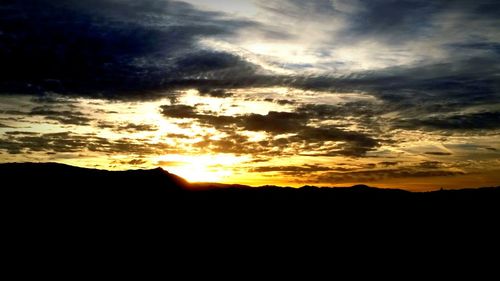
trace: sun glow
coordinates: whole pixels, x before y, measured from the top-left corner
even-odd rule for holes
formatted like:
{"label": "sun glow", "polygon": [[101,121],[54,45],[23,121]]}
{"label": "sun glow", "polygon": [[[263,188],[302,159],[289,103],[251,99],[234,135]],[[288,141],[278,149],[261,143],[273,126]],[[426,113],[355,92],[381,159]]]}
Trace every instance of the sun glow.
{"label": "sun glow", "polygon": [[195,155],[191,156],[183,155],[167,155],[159,157],[157,160],[158,165],[167,170],[186,179],[190,182],[223,182],[232,176],[234,171],[234,166],[243,162],[248,161],[249,157],[241,157],[230,154],[216,154],[212,155]]}

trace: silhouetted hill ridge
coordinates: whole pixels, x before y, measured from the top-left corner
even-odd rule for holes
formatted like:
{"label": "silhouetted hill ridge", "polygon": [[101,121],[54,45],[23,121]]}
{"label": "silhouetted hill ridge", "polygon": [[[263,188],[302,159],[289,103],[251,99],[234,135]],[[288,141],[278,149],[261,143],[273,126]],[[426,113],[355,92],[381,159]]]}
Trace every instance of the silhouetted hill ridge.
{"label": "silhouetted hill ridge", "polygon": [[[13,180],[12,184],[21,184],[29,182],[49,184],[56,186],[61,184],[66,185],[78,185],[80,180],[86,183],[92,181],[96,184],[103,184],[95,181],[102,180],[111,184],[109,187],[119,187],[118,184],[129,185],[137,180],[141,180],[141,186],[134,186],[144,188],[146,183],[150,182],[157,183],[166,188],[187,190],[194,191],[198,190],[205,191],[215,189],[228,190],[226,189],[257,190],[277,190],[288,191],[292,190],[311,191],[319,191],[332,190],[348,192],[390,192],[415,193],[401,189],[383,189],[362,184],[355,185],[350,187],[321,187],[308,185],[298,188],[294,188],[285,186],[267,185],[256,187],[238,184],[227,184],[208,182],[190,183],[184,179],[174,174],[172,174],[160,167],[146,170],[142,169],[119,171],[113,171],[91,168],[84,168],[58,163],[36,163],[28,162],[26,163],[4,163],[0,164],[0,175],[4,181],[9,180]],[[442,190],[427,192],[424,193],[442,193],[477,192],[483,190],[495,190],[500,188],[500,187],[486,187],[482,188],[467,188],[455,190]],[[63,182],[70,179],[75,182]],[[44,182],[50,180],[50,182]]]}
{"label": "silhouetted hill ridge", "polygon": [[257,188],[241,185],[228,185],[212,183],[200,183],[190,184],[181,178],[161,169],[121,171],[114,172],[94,169],[87,169],[52,163],[20,163],[16,164],[0,164],[0,199],[9,220],[22,229],[27,225],[42,229],[49,225],[54,229],[64,228],[69,224],[78,229],[85,225],[92,229],[109,229],[118,223],[121,227],[135,224],[135,231],[140,231],[142,225],[153,226],[175,232],[185,226],[199,228],[195,233],[207,233],[218,227],[232,231],[236,225],[247,230],[251,226],[261,230],[279,228],[285,225],[292,227],[300,225],[303,230],[312,225],[326,227],[344,225],[363,225],[371,230],[380,229],[380,222],[389,222],[391,227],[399,227],[406,222],[417,222],[428,227],[430,221],[443,228],[452,220],[461,226],[465,220],[474,223],[482,220],[491,223],[500,206],[500,188],[467,189],[456,191],[442,191],[418,193],[392,189],[382,189],[361,185],[344,188],[329,188],[310,186],[299,188],[268,186]]}
{"label": "silhouetted hill ridge", "polygon": [[79,187],[83,184],[94,184],[86,187],[90,188],[96,185],[109,184],[109,188],[127,187],[132,185],[141,183],[142,188],[148,187],[143,185],[148,182],[159,184],[165,187],[176,189],[182,188],[188,185],[187,181],[160,168],[145,170],[111,171],[88,168],[82,168],[64,164],[52,163],[9,163],[5,164],[0,164],[0,175],[5,180],[11,180],[8,182],[15,185],[32,184],[38,185],[47,184],[43,187]]}

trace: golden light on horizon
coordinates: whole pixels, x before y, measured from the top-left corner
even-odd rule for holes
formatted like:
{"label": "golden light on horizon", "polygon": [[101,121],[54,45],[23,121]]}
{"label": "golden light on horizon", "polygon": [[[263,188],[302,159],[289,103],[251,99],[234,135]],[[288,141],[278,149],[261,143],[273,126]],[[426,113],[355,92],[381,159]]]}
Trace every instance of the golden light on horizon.
{"label": "golden light on horizon", "polygon": [[155,158],[157,165],[172,173],[180,176],[191,182],[226,182],[231,180],[231,176],[233,176],[233,170],[235,165],[248,161],[249,157],[238,157],[233,155],[227,154],[199,155],[180,155],[173,154],[169,155],[166,155]]}

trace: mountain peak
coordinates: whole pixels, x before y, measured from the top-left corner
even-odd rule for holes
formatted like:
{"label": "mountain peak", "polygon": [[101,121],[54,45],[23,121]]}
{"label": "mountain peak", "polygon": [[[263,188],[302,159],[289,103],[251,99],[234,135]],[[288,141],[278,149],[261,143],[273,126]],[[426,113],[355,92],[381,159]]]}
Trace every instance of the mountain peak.
{"label": "mountain peak", "polygon": [[351,189],[360,190],[370,190],[377,189],[379,188],[372,187],[362,184],[357,184],[359,185],[355,185],[351,187]]}
{"label": "mountain peak", "polygon": [[171,191],[176,190],[181,190],[187,187],[188,183],[183,179],[160,168],[145,170],[111,171],[78,167],[56,163],[7,163],[5,164],[0,164],[0,175],[7,183],[15,183],[15,185],[28,186],[32,185],[41,186],[48,188],[76,188],[89,190],[94,189],[99,187],[101,191],[105,189],[118,189],[122,191],[126,189],[143,189]]}

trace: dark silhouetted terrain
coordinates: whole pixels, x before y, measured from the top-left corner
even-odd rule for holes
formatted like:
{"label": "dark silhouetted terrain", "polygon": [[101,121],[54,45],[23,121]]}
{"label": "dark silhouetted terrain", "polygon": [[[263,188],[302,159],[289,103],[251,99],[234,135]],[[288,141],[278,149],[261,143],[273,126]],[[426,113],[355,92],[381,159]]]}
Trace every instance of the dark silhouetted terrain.
{"label": "dark silhouetted terrain", "polygon": [[361,185],[345,188],[322,188],[307,186],[298,189],[286,187],[266,186],[257,188],[240,185],[229,185],[210,183],[205,184],[199,183],[191,184],[179,177],[161,169],[121,171],[114,172],[101,170],[80,168],[61,164],[47,163],[13,163],[11,164],[0,164],[0,172],[4,194],[9,194],[21,201],[28,202],[33,206],[62,206],[73,207],[78,206],[115,207],[133,207],[142,206],[146,208],[155,207],[187,206],[198,207],[202,206],[213,209],[228,207],[239,209],[256,209],[276,207],[319,208],[326,210],[334,208],[372,208],[405,207],[412,206],[418,208],[448,206],[497,205],[500,201],[500,188],[496,187],[473,189],[453,190],[417,193],[394,189],[380,189]]}
{"label": "dark silhouetted terrain", "polygon": [[[49,241],[60,246],[66,243],[83,247],[104,247],[111,242],[118,251],[126,251],[128,243],[148,243],[152,236],[150,247],[157,247],[160,240],[170,247],[212,247],[216,252],[220,244],[235,240],[240,246],[256,239],[274,246],[278,240],[283,248],[292,250],[297,241],[287,244],[291,240],[300,240],[299,244],[308,245],[318,236],[342,246],[344,240],[330,240],[334,235],[357,241],[357,245],[376,245],[373,235],[390,239],[394,237],[402,239],[411,235],[433,240],[443,238],[436,234],[444,231],[452,236],[467,231],[486,233],[495,228],[500,200],[500,191],[498,187],[422,193],[412,193],[407,191],[379,189],[361,185],[345,188],[320,188],[307,186],[299,189],[270,186],[255,188],[238,185],[206,184],[190,184],[180,178],[161,169],[114,172],[79,168],[58,164],[0,164],[1,198],[3,213],[3,225],[10,237],[30,247],[43,245],[45,253],[51,250]],[[317,247],[324,247],[321,241]]]}

